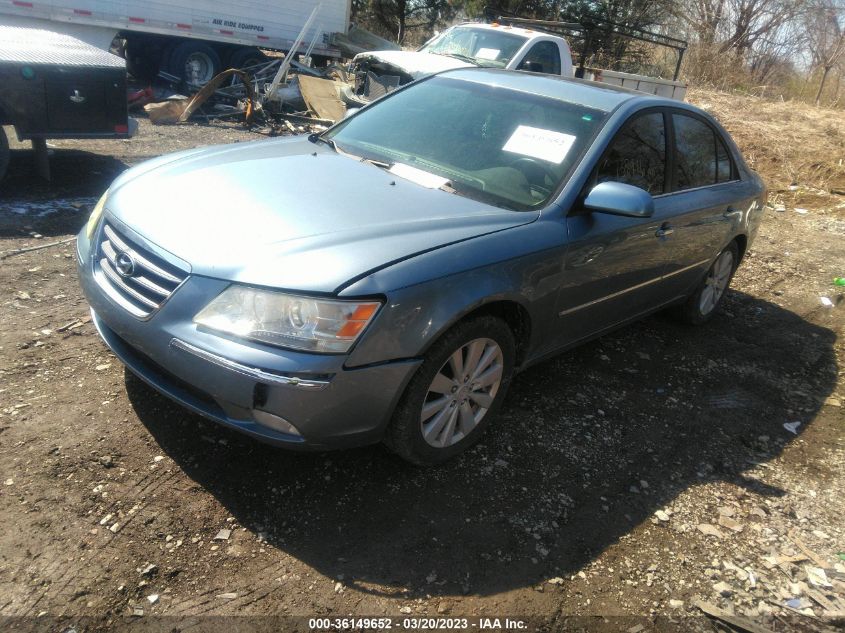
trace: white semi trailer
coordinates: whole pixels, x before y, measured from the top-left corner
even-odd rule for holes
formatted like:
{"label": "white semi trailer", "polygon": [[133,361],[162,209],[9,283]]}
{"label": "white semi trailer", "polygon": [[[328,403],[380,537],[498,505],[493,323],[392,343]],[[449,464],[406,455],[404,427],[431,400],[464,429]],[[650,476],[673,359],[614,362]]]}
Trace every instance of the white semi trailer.
{"label": "white semi trailer", "polygon": [[230,0],[226,2],[207,0],[128,1],[114,0],[0,0],[0,25],[33,27],[73,36],[107,51],[117,35],[125,44],[124,54],[130,74],[148,79],[162,70],[194,84],[203,84],[225,67],[245,67],[263,60],[260,48],[289,51],[315,6],[320,6],[312,27],[303,40],[302,51],[315,41],[312,56],[325,59],[338,57],[341,53],[330,45],[331,33],[346,33],[350,21],[351,0]]}

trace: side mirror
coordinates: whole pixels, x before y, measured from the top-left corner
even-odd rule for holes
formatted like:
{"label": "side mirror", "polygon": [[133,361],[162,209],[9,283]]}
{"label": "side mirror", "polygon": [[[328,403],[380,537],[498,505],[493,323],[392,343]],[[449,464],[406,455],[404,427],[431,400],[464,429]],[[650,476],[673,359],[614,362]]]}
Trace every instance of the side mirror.
{"label": "side mirror", "polygon": [[652,196],[641,188],[623,183],[607,181],[598,184],[589,192],[582,205],[587,209],[597,212],[623,216],[644,218],[652,216],[654,212],[654,202]]}

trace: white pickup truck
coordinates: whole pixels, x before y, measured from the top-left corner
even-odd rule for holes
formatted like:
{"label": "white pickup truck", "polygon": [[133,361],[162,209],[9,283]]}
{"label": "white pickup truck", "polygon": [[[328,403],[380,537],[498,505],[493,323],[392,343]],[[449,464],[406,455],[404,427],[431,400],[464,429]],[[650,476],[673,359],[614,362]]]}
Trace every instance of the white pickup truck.
{"label": "white pickup truck", "polygon": [[[372,100],[401,85],[430,74],[449,69],[472,66],[481,66],[558,75],[569,77],[573,76],[572,54],[567,40],[548,31],[496,23],[464,23],[450,28],[437,35],[416,51],[371,51],[356,55],[352,65],[356,78],[354,94],[363,101]],[[618,85],[682,100],[687,87],[681,82],[613,71],[584,68],[584,78]]]}

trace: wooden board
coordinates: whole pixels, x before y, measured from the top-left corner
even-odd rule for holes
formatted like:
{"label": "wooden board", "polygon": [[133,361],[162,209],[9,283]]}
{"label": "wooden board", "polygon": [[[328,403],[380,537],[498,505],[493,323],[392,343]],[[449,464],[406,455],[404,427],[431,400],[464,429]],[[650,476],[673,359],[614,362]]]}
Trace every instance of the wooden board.
{"label": "wooden board", "polygon": [[300,74],[298,78],[302,96],[308,108],[320,118],[332,121],[337,121],[343,118],[346,111],[346,105],[339,99],[334,80],[323,79]]}

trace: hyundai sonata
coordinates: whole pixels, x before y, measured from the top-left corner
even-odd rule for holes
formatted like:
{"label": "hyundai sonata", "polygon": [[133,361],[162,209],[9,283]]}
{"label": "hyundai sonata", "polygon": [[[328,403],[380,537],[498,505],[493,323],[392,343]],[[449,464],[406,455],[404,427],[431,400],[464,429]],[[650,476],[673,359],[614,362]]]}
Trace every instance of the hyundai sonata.
{"label": "hyundai sonata", "polygon": [[476,68],[449,71],[408,85],[346,118],[321,134],[197,149],[153,159],[123,173],[103,196],[77,239],[80,280],[101,337],[126,366],[152,387],[199,414],[263,440],[293,448],[330,448],[380,442],[414,463],[438,463],[470,447],[494,420],[514,373],[562,350],[669,306],[686,322],[700,324],[713,317],[758,227],[766,190],[723,128],[709,114],[682,102],[572,79]]}

